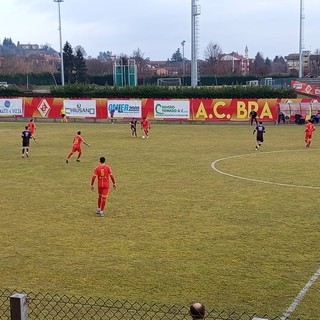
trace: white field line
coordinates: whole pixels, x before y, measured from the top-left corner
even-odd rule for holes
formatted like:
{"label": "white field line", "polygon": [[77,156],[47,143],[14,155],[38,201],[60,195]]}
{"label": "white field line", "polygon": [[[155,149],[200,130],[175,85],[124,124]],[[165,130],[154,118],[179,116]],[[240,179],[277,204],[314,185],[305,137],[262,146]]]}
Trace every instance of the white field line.
{"label": "white field line", "polygon": [[309,280],[304,287],[298,294],[295,298],[292,303],[283,314],[283,316],[279,319],[282,320],[286,320],[295,310],[306,294],[311,287],[316,281],[320,275],[320,267],[313,275]]}
{"label": "white field line", "polygon": [[[275,185],[286,187],[301,188],[312,189],[316,189],[320,190],[320,186],[313,186],[299,185],[282,183],[272,182],[269,181],[256,179],[235,175],[219,170],[216,166],[217,163],[222,161],[231,159],[249,156],[255,156],[262,153],[248,153],[250,154],[245,154],[227,157],[218,159],[213,162],[212,162],[211,166],[213,170],[214,170],[218,173],[234,178],[253,182],[266,184]],[[263,154],[281,153],[286,152],[295,152],[298,150],[282,150],[280,151],[263,152]]]}
{"label": "white field line", "polygon": [[[217,172],[224,175],[234,178],[255,182],[281,186],[290,187],[302,188],[315,189],[320,189],[320,187],[314,187],[310,186],[298,185],[279,183],[255,179],[248,178],[227,173],[220,170],[216,168],[216,164],[221,161],[230,159],[235,158],[248,156],[256,154],[246,154],[227,157],[216,160],[210,166]],[[292,303],[283,314],[280,320],[285,320],[293,313],[308,291],[311,287],[316,281],[320,275],[320,267],[313,275],[309,280],[304,287],[298,294],[295,298]],[[263,154],[269,153],[286,152],[295,151],[297,150],[281,150],[283,151],[265,152]]]}

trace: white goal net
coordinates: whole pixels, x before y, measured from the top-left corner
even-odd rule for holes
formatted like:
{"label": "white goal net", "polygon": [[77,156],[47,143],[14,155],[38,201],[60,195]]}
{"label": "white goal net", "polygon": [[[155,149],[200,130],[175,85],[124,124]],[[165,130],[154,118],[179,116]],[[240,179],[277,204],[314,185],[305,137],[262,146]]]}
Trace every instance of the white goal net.
{"label": "white goal net", "polygon": [[158,78],[157,81],[157,85],[160,86],[181,86],[181,78]]}

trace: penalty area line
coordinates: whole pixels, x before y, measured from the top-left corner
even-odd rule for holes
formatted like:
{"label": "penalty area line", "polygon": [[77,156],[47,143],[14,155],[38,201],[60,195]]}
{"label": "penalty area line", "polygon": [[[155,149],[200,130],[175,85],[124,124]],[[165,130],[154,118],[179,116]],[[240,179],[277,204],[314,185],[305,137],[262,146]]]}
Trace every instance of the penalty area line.
{"label": "penalty area line", "polygon": [[309,280],[304,287],[298,294],[295,298],[292,303],[283,314],[280,320],[286,320],[295,310],[300,303],[311,287],[316,281],[320,275],[320,267],[313,275]]}

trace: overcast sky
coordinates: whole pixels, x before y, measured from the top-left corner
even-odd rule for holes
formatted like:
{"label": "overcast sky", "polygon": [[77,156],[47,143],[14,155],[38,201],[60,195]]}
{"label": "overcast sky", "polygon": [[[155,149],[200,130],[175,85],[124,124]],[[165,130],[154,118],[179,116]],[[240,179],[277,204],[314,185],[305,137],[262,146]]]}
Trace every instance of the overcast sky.
{"label": "overcast sky", "polygon": [[[146,58],[153,60],[167,60],[179,47],[182,53],[181,41],[185,40],[185,57],[191,59],[191,0],[65,0],[61,4],[62,36],[63,44],[67,41],[74,47],[81,45],[90,56],[97,57],[100,51],[110,51],[116,55],[123,54],[132,55],[133,51],[139,48]],[[224,53],[237,52],[244,55],[245,46],[248,46],[250,58],[254,58],[257,52],[261,52],[263,56],[272,59],[277,55],[285,56],[290,53],[299,53],[300,0],[197,0],[202,10],[199,19],[199,58],[203,58],[205,49],[210,42],[218,43]],[[51,0],[0,0],[0,38],[1,44],[5,37],[12,39],[14,43],[50,44],[53,49],[60,51],[59,36],[58,4]],[[320,48],[319,27],[320,0],[304,0],[304,49],[312,52]]]}

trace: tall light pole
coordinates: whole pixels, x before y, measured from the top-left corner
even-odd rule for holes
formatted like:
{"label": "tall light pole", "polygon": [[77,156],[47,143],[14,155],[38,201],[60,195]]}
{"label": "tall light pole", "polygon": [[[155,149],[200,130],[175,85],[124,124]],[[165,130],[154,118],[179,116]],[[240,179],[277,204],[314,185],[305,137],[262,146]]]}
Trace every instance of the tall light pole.
{"label": "tall light pole", "polygon": [[191,0],[191,54],[191,86],[195,88],[198,84],[198,56],[199,32],[199,24],[200,6],[198,3],[199,0]]}
{"label": "tall light pole", "polygon": [[61,72],[61,83],[63,87],[65,83],[64,76],[64,65],[63,56],[62,39],[61,22],[60,2],[64,2],[64,0],[53,0],[53,1],[58,3],[58,7],[59,23],[59,28],[60,46],[60,54]]}
{"label": "tall light pole", "polygon": [[304,13],[304,11],[303,0],[300,0],[300,25],[299,44],[299,78],[302,78],[303,76],[303,50],[302,52],[303,46],[303,19],[305,18]]}
{"label": "tall light pole", "polygon": [[185,56],[184,47],[186,42],[184,39],[181,43],[182,49],[182,70],[183,80],[184,82],[185,70]]}

